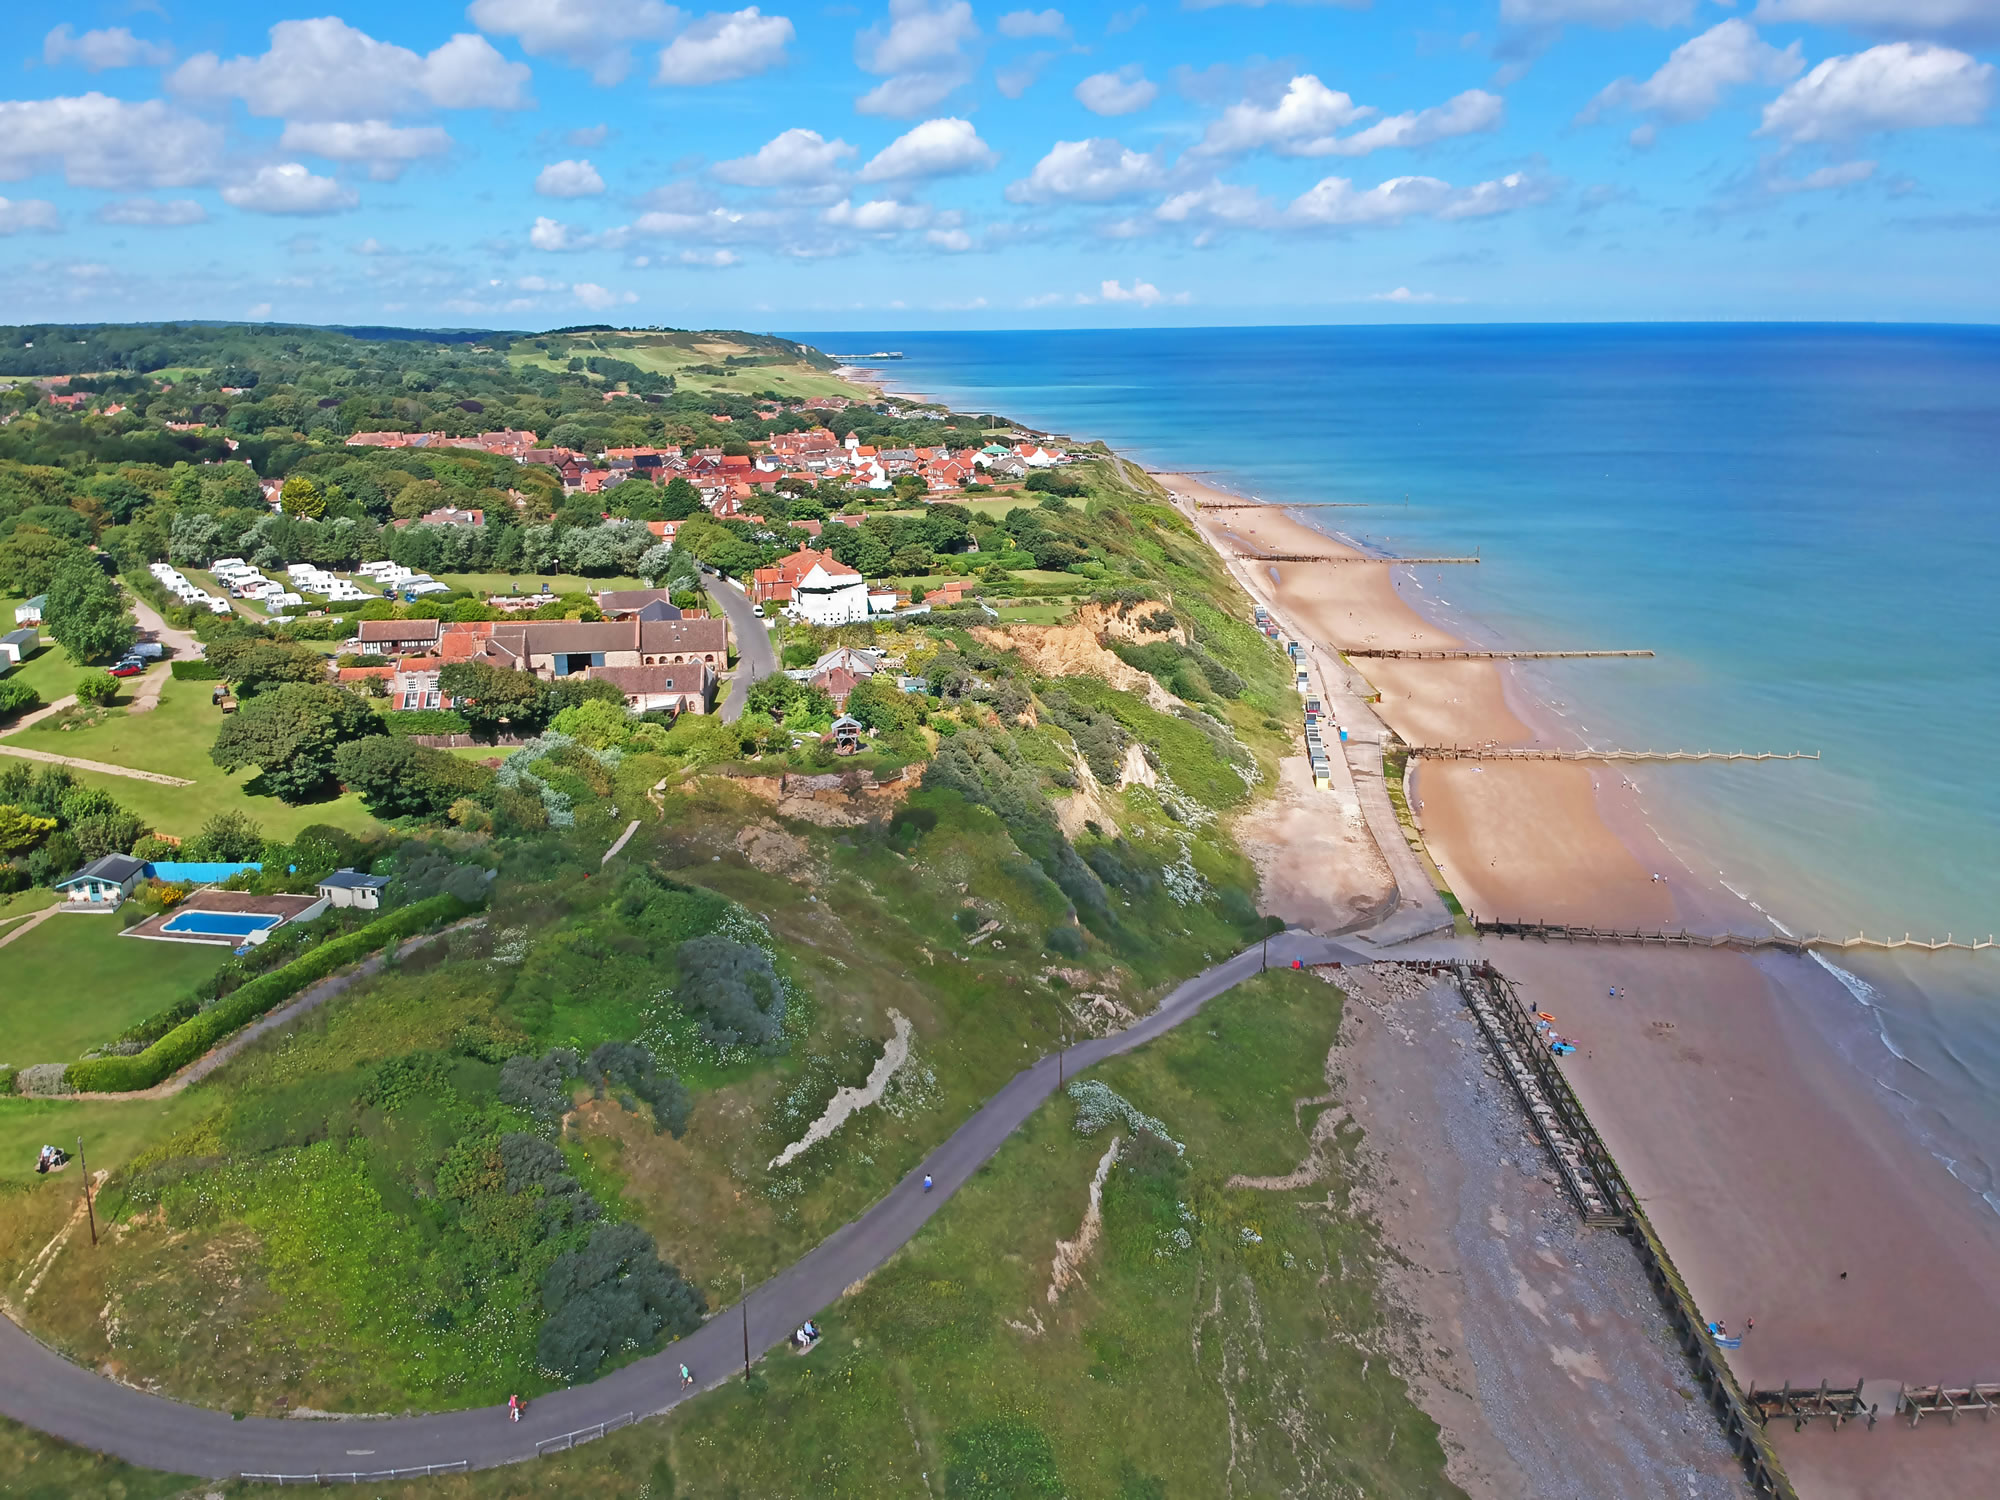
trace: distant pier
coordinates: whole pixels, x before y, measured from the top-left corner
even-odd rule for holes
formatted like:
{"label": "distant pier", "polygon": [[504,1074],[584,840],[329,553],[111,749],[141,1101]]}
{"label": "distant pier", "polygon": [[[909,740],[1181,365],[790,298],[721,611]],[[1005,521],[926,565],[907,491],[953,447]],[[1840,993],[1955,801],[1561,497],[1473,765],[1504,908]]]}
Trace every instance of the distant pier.
{"label": "distant pier", "polygon": [[1943,939],[1918,939],[1907,933],[1901,938],[1868,937],[1864,934],[1841,938],[1820,934],[1791,936],[1779,934],[1695,933],[1679,930],[1633,928],[1629,930],[1537,921],[1502,921],[1469,916],[1478,935],[1557,941],[1619,943],[1719,949],[1772,950],[1789,952],[1873,950],[1878,951],[1984,951],[2000,947],[1994,936],[1964,942],[1949,934]]}
{"label": "distant pier", "polygon": [[1653,658],[1656,653],[1650,649],[1565,650],[1519,650],[1460,648],[1342,648],[1340,654],[1352,658],[1411,660],[1527,660],[1605,658]]}

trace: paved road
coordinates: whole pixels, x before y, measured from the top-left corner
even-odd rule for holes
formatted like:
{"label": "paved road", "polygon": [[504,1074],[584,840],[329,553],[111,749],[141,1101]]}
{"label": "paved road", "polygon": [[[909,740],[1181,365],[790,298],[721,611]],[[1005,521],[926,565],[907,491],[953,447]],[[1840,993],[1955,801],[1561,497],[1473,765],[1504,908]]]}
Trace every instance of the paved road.
{"label": "paved road", "polygon": [[[334,1421],[246,1419],[144,1393],[74,1365],[30,1337],[9,1319],[0,1318],[0,1413],[31,1427],[149,1468],[199,1476],[353,1474],[384,1478],[389,1472],[441,1465],[499,1466],[538,1457],[538,1445],[599,1423],[657,1414],[688,1398],[678,1390],[677,1367],[685,1361],[697,1375],[697,1391],[725,1383],[741,1367],[744,1315],[729,1307],[684,1340],[593,1383],[541,1396],[515,1425],[500,1406],[415,1417]],[[1057,1087],[1057,1059],[1049,1054],[1017,1075],[881,1201],[747,1297],[747,1323],[752,1349],[766,1352],[895,1255]],[[1191,1017],[1210,999],[1260,971],[1264,960],[1261,944],[1183,983],[1151,1014],[1124,1032],[1069,1048],[1063,1063],[1071,1074],[1151,1040]],[[1270,965],[1369,961],[1351,947],[1302,933],[1284,933],[1267,944]],[[934,1192],[921,1193],[922,1173],[934,1176]]]}
{"label": "paved road", "polygon": [[730,621],[739,649],[739,663],[720,709],[722,719],[731,723],[742,715],[750,686],[757,680],[775,674],[779,667],[767,624],[754,613],[753,606],[746,596],[715,575],[704,573],[703,585]]}

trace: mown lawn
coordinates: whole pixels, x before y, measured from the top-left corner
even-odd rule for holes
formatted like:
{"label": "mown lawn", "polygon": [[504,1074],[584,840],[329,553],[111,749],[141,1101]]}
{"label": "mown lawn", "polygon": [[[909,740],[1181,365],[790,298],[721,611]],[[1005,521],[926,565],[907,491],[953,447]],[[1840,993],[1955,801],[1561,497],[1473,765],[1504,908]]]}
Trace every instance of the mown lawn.
{"label": "mown lawn", "polygon": [[243,811],[262,825],[267,836],[287,840],[309,824],[322,823],[359,831],[375,821],[355,795],[296,807],[243,790],[256,772],[225,773],[208,758],[223,716],[210,702],[213,683],[168,680],[155,711],[135,717],[118,708],[90,727],[64,730],[48,719],[8,738],[8,743],[52,754],[99,761],[193,780],[194,786],[178,787],[85,771],[76,772],[80,780],[109,792],[159,832],[191,838],[216,811]]}
{"label": "mown lawn", "polygon": [[[1166,1127],[1186,1156],[1117,1125],[1082,1137],[1070,1099],[1053,1098],[902,1254],[824,1317],[825,1342],[808,1358],[771,1354],[748,1386],[738,1381],[663,1418],[529,1466],[378,1489],[393,1500],[481,1500],[555,1492],[638,1496],[872,1497],[1067,1497],[1072,1500],[1202,1500],[1226,1494],[1453,1497],[1436,1429],[1387,1365],[1374,1270],[1381,1253],[1371,1222],[1348,1210],[1349,1156],[1336,1148],[1325,1179],[1290,1193],[1227,1187],[1230,1174],[1284,1174],[1308,1155],[1307,1135],[1326,1090],[1322,1064],[1337,1025],[1340,994],[1312,976],[1269,974],[1221,998],[1177,1032],[1092,1074]],[[1055,1303],[1048,1298],[1055,1241],[1078,1236],[1092,1174],[1116,1133],[1125,1147],[1103,1190],[1103,1237]]]}
{"label": "mown lawn", "polygon": [[171,1004],[216,970],[229,955],[223,946],[146,941],[118,935],[126,921],[117,916],[59,913],[10,943],[0,954],[8,978],[0,988],[0,1062],[9,1065],[72,1061],[88,1048],[112,1040],[141,1019]]}

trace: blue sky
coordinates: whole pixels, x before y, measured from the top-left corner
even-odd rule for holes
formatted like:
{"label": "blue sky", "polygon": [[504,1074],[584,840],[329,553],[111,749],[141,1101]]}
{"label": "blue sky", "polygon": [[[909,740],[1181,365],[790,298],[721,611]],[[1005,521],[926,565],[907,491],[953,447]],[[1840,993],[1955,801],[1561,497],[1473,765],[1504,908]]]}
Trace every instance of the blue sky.
{"label": "blue sky", "polygon": [[664,0],[475,0],[469,5],[346,0],[333,15],[279,1],[11,0],[11,81],[0,93],[0,320],[226,318],[536,327],[576,322],[817,328],[1126,326],[1134,324],[1701,318],[1994,321],[2000,313],[2000,145],[1994,127],[2000,0],[1346,0],[1332,5],[1153,0],[1124,7],[1007,8],[947,0],[682,9]]}

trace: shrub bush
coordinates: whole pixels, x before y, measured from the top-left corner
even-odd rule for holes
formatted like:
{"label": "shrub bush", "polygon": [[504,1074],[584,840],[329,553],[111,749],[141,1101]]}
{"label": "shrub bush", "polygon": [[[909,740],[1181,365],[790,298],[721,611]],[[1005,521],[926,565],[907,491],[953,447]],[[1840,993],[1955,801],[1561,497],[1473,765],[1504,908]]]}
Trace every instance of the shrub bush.
{"label": "shrub bush", "polygon": [[541,1283],[546,1320],[538,1336],[537,1355],[541,1365],[572,1380],[587,1379],[616,1351],[644,1346],[663,1331],[677,1337],[699,1328],[706,1301],[700,1292],[660,1258],[653,1240],[642,1230],[630,1224],[598,1224],[583,1249],[565,1252],[550,1266]]}
{"label": "shrub bush", "polygon": [[715,934],[684,941],[677,950],[681,981],[677,992],[682,1006],[699,1020],[702,1039],[718,1046],[744,1045],[770,1055],[782,1051],[786,996],[768,955],[760,948]]}
{"label": "shrub bush", "polygon": [[38,692],[29,684],[19,681],[0,680],[0,718],[39,707],[40,699]]}
{"label": "shrub bush", "polygon": [[136,1056],[103,1058],[70,1064],[67,1083],[76,1092],[129,1092],[152,1087],[204,1054],[216,1042],[318,980],[396,940],[455,917],[472,908],[450,895],[441,895],[391,913],[362,928],[311,948],[287,965],[248,982],[213,1007],[190,1017]]}

